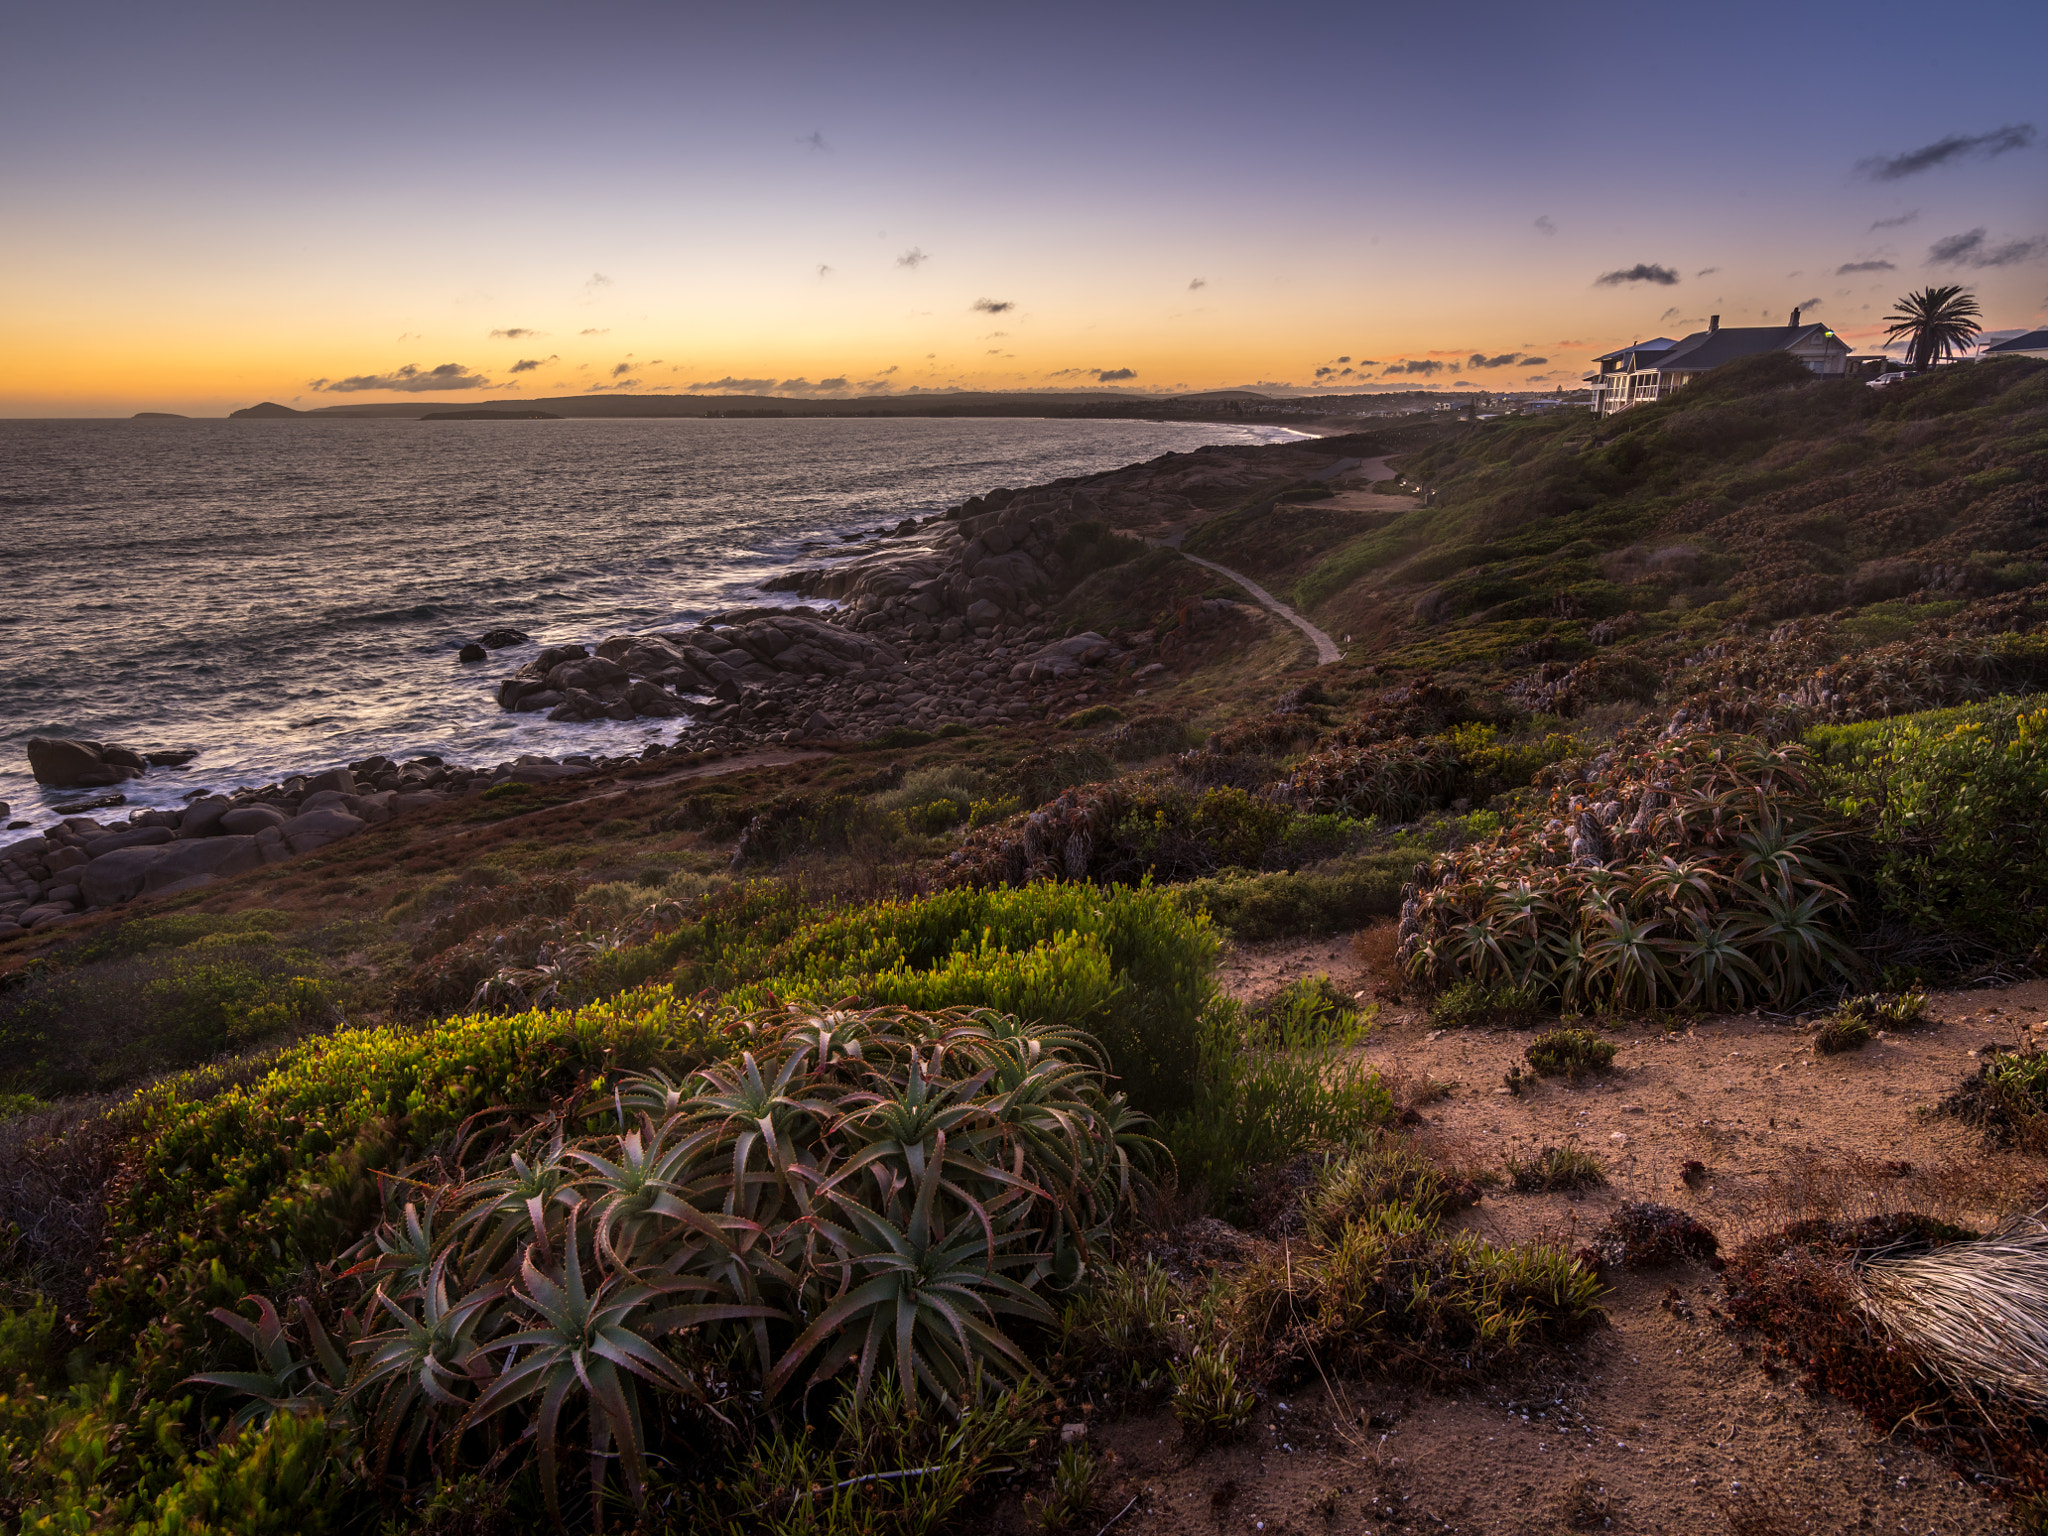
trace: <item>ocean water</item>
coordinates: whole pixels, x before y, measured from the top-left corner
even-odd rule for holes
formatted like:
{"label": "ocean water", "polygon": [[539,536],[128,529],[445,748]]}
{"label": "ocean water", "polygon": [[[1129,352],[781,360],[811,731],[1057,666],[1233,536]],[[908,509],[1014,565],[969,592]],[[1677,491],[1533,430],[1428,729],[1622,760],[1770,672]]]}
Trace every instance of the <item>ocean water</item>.
{"label": "ocean water", "polygon": [[[17,819],[38,820],[80,792],[47,790],[32,782],[23,745],[30,735],[77,736],[147,749],[197,748],[191,764],[122,785],[131,805],[180,805],[192,789],[253,785],[379,753],[492,763],[517,754],[636,751],[676,722],[560,724],[498,710],[492,690],[538,646],[691,622],[724,607],[775,602],[757,584],[846,533],[940,510],[978,492],[1098,471],[1209,443],[1253,443],[1297,436],[1280,428],[1126,421],[790,419],[427,423],[416,421],[0,421],[0,795]],[[535,641],[466,666],[454,659],[462,642],[508,624]]]}

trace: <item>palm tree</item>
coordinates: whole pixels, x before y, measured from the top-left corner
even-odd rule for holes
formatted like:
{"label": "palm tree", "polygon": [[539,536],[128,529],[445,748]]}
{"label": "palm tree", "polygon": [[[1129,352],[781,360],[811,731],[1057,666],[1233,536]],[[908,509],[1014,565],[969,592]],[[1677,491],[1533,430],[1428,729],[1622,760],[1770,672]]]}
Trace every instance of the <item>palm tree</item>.
{"label": "palm tree", "polygon": [[1909,363],[1916,368],[1926,368],[1966,347],[1982,327],[1976,322],[1982,313],[1975,298],[1959,285],[1929,287],[1896,301],[1896,311],[1889,317],[1888,340],[1904,337],[1910,341]]}

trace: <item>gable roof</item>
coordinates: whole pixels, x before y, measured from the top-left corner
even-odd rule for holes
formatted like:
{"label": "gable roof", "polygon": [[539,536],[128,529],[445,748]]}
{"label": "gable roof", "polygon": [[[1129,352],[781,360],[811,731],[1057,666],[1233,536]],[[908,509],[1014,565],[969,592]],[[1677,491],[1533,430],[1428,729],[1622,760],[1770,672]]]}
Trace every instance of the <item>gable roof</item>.
{"label": "gable roof", "polygon": [[2048,328],[2039,329],[1992,344],[1984,349],[1985,353],[2033,351],[2048,350]]}
{"label": "gable roof", "polygon": [[1787,350],[1816,333],[1833,334],[1827,325],[1815,323],[1796,326],[1760,327],[1724,327],[1717,330],[1692,333],[1657,360],[1659,371],[1705,371],[1737,359],[1768,352]]}

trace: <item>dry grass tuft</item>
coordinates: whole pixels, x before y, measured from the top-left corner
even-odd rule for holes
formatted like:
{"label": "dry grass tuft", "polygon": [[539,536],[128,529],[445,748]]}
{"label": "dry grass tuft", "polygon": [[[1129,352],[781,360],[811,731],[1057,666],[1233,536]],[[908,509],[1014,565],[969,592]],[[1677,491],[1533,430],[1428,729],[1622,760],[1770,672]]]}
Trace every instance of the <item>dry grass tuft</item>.
{"label": "dry grass tuft", "polygon": [[1896,1337],[1909,1342],[1926,1366],[1967,1396],[1988,1388],[2037,1407],[2048,1405],[2048,1225],[2037,1214],[2016,1217],[1980,1241],[1955,1243],[1906,1258],[1873,1260],[1860,1270],[1858,1308]]}

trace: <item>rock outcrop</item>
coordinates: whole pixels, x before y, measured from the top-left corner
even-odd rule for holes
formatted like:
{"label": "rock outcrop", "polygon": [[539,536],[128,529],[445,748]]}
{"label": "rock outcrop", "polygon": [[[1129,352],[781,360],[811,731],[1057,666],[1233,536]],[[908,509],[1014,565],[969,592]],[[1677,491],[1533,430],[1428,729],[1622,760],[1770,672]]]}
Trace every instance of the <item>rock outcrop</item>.
{"label": "rock outcrop", "polygon": [[150,764],[144,756],[124,747],[75,739],[31,737],[25,747],[35,781],[54,787],[73,788],[110,786],[144,775]]}

